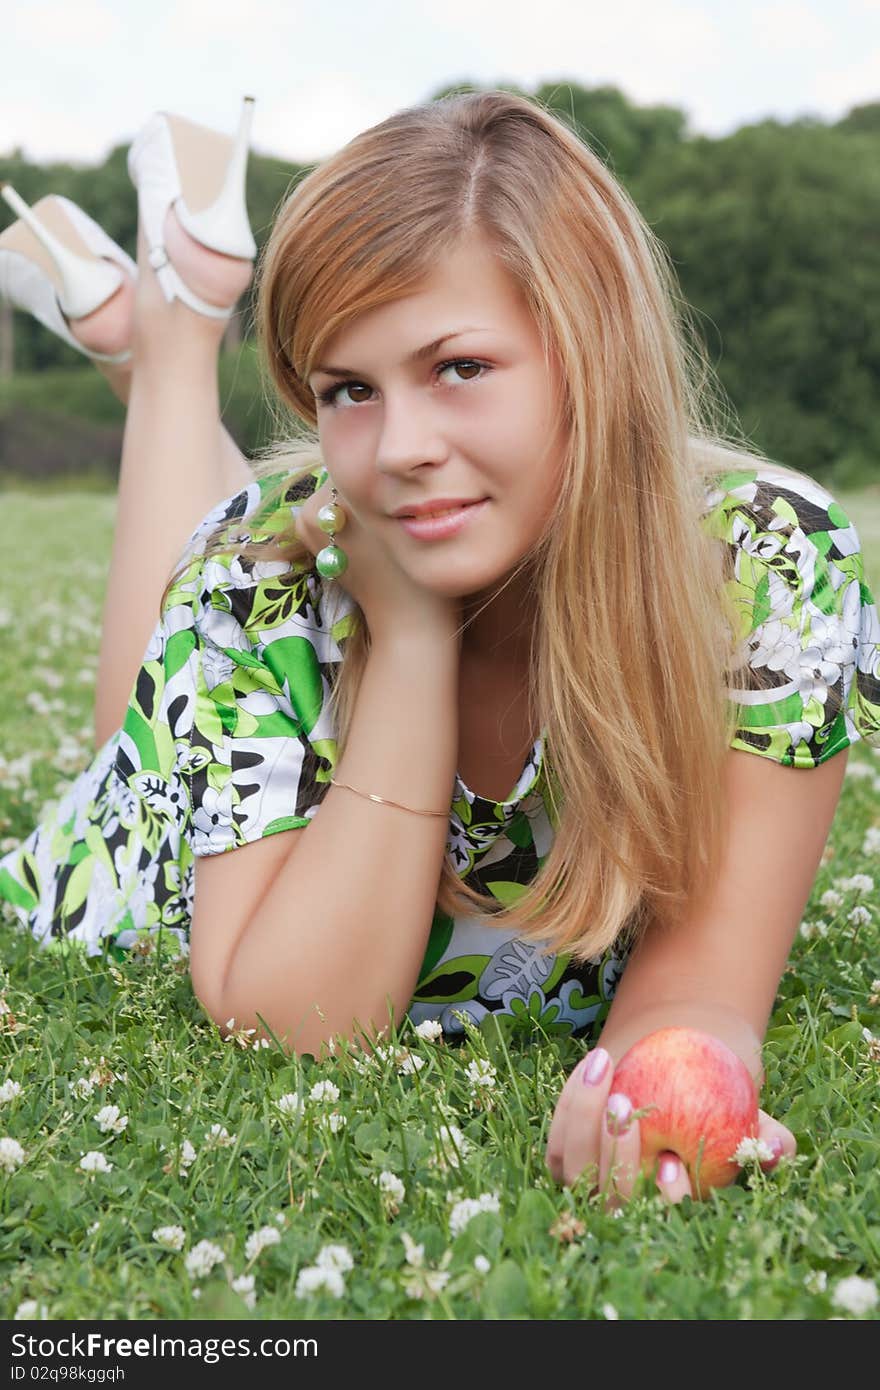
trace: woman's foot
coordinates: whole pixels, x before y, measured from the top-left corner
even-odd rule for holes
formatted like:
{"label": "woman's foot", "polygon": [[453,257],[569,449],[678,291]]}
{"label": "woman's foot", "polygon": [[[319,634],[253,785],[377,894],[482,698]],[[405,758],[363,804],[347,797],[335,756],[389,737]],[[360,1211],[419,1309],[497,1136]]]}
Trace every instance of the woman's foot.
{"label": "woman's foot", "polygon": [[135,281],[126,275],[123,283],[109,299],[90,315],[73,320],[67,319],[68,327],[75,338],[89,351],[115,355],[130,346],[135,292]]}
{"label": "woman's foot", "polygon": [[[88,350],[113,354],[133,344],[135,308],[138,304],[139,343],[142,356],[152,336],[160,337],[162,324],[172,321],[165,301],[148,260],[143,237],[139,232],[138,253],[139,280],[141,287],[127,276],[119,290],[93,314],[69,323],[70,331]],[[179,274],[198,296],[213,304],[225,306],[235,303],[248,286],[253,274],[253,262],[230,257],[204,247],[185,232],[171,207],[166,217],[165,232],[167,253]],[[95,362],[120,401],[128,403],[134,359],[122,364]],[[227,321],[203,319],[192,327],[197,331],[221,340]],[[183,305],[187,318],[199,320],[199,316]],[[173,320],[177,325],[181,316],[175,308]]]}
{"label": "woman's foot", "polygon": [[[18,214],[17,219],[0,233],[0,297],[33,316],[57,336],[94,359],[111,381],[127,363],[107,358],[126,358],[131,342],[137,272],[135,263],[82,208],[62,195],[48,194],[29,207],[9,183],[0,183],[0,198]],[[85,313],[91,304],[99,306]]]}
{"label": "woman's foot", "polygon": [[[132,347],[138,362],[164,361],[169,353],[177,354],[191,344],[208,343],[218,350],[228,324],[228,318],[211,318],[197,312],[178,298],[168,302],[149,259],[149,249],[143,225],[139,220],[137,251],[138,279]],[[233,306],[251,281],[254,262],[215,252],[195,240],[182,227],[172,206],[166,214],[163,231],[166,253],[174,268],[194,294],[219,307]]]}
{"label": "woman's foot", "polygon": [[164,226],[164,242],[167,254],[177,272],[195,295],[213,306],[226,307],[234,305],[247,288],[253,275],[253,262],[218,253],[194,240],[182,227],[172,206],[166,214]]}

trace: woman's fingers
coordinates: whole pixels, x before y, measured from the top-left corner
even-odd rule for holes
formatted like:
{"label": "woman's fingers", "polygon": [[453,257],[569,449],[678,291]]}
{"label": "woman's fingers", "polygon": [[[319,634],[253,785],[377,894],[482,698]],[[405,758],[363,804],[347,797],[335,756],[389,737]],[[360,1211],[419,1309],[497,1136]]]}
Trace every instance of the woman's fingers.
{"label": "woman's fingers", "polygon": [[693,1198],[693,1193],[687,1169],[678,1156],[673,1151],[664,1151],[659,1156],[656,1181],[658,1189],[666,1201],[672,1204],[679,1203],[685,1196]]}
{"label": "woman's fingers", "polygon": [[598,1172],[599,1154],[599,1129],[612,1074],[611,1057],[604,1049],[595,1048],[580,1061],[570,1074],[559,1097],[549,1131],[546,1155],[547,1165],[555,1182],[571,1186],[583,1170],[592,1164]]}
{"label": "woman's fingers", "polygon": [[785,1126],[762,1110],[759,1110],[759,1121],[758,1138],[766,1143],[773,1152],[773,1157],[760,1163],[763,1171],[771,1171],[782,1157],[793,1157],[797,1150],[797,1144],[793,1133]]}
{"label": "woman's fingers", "polygon": [[[571,1073],[562,1090],[551,1122],[545,1160],[555,1181],[571,1187],[585,1170],[592,1168],[597,1190],[605,1195],[606,1204],[612,1209],[622,1206],[632,1195],[641,1167],[641,1144],[640,1127],[629,1098],[622,1093],[611,1093],[613,1067],[610,1055],[599,1047],[584,1056]],[[656,1184],[661,1195],[668,1203],[677,1203],[693,1192],[687,1169],[674,1152],[664,1150],[656,1167]],[[775,1135],[784,1131],[793,1150],[794,1140],[790,1132],[761,1112],[762,1116]]]}
{"label": "woman's fingers", "polygon": [[629,1098],[620,1093],[611,1093],[608,1097],[600,1129],[599,1189],[605,1196],[607,1206],[613,1209],[622,1205],[631,1195],[640,1170],[641,1156],[640,1130],[638,1120],[633,1118],[633,1108]]}

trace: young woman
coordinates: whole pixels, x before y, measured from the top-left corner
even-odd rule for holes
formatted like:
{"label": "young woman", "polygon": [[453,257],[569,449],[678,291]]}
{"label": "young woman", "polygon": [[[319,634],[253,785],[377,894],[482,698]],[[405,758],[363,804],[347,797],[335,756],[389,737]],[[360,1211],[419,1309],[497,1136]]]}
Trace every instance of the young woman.
{"label": "young woman", "polygon": [[[761,1044],[777,987],[831,827],[852,742],[880,738],[878,622],[854,527],[824,487],[721,437],[705,365],[677,315],[674,278],[660,246],[610,171],[548,110],[508,93],[487,91],[402,111],[359,136],[303,179],[281,207],[260,261],[258,325],[264,365],[300,428],[250,468],[218,422],[216,358],[226,316],[251,275],[243,193],[249,102],[235,142],[172,116],[154,116],[128,157],[140,208],[137,272],[79,210],[47,198],[0,237],[10,298],[38,312],[19,286],[47,248],[41,216],[84,260],[115,277],[72,312],[69,287],[43,258],[42,320],[98,361],[128,409],[97,692],[95,758],[61,802],[0,865],[0,895],[39,940],[121,951],[164,931],[189,949],[194,992],[219,1027],[266,1027],[293,1049],[315,1053],[333,1036],[362,1037],[403,1018],[439,1020],[448,1037],[493,1011],[597,1041],[566,1082],[552,1121],[546,1161],[560,1182],[596,1163],[603,1183],[614,1159],[624,1197],[641,1158],[628,1097],[609,1094],[614,1064],[637,1038],[683,1023],[724,1041],[762,1082]],[[670,1152],[656,1179],[669,1201],[693,1191],[687,1168]],[[762,1110],[760,1134],[778,1154],[795,1150],[792,1133]],[[698,1076],[687,1078],[695,1108],[707,1101]]]}

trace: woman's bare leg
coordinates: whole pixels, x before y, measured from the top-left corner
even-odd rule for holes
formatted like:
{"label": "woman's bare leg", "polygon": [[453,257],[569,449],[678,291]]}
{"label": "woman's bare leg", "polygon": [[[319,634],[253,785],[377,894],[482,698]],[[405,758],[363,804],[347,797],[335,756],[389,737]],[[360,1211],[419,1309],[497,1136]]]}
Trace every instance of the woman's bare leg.
{"label": "woman's bare leg", "polygon": [[[226,321],[201,316],[177,300],[167,304],[146,257],[146,245],[139,229],[132,360],[124,367],[103,366],[112,388],[128,407],[121,458],[115,532],[106,592],[96,688],[95,719],[96,748],[101,746],[121,725],[138,668],[159,615],[159,598],[193,530],[212,507],[254,478],[250,467],[219,420],[217,361]],[[210,299],[211,254],[191,243],[189,249],[200,262],[184,267],[171,244],[168,251],[196,293]],[[250,264],[234,261],[233,279],[250,279]],[[201,287],[198,283],[203,263],[206,278]]]}

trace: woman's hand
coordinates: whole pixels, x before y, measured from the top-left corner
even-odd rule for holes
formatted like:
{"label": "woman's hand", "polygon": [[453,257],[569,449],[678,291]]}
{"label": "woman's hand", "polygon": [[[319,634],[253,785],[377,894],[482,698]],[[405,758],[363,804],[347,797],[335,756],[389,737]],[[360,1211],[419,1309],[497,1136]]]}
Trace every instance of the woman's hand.
{"label": "woman's hand", "polygon": [[[337,581],[361,608],[372,638],[411,633],[421,635],[433,629],[442,637],[460,636],[461,602],[436,593],[420,585],[401,569],[384,540],[376,532],[359,522],[350,504],[340,495],[337,500],[347,515],[346,525],[335,534],[334,541],[348,556],[348,565]],[[332,502],[332,485],[329,480],[310,496],[297,512],[296,532],[314,556],[330,542],[328,534],[319,527],[317,519],[320,508]],[[399,524],[389,519],[388,526]]]}
{"label": "woman's hand", "polygon": [[[592,1191],[605,1192],[608,1205],[617,1208],[631,1196],[641,1167],[640,1134],[638,1120],[627,1121],[632,1108],[628,1098],[611,1090],[615,1062],[605,1050],[598,1046],[577,1064],[564,1085],[551,1123],[546,1154],[546,1162],[555,1181],[570,1187],[584,1170],[593,1168],[595,1181]],[[686,1167],[673,1151],[661,1153],[656,1178],[656,1186],[666,1202],[675,1203],[694,1195]],[[797,1144],[791,1131],[760,1109],[758,1137],[775,1150],[774,1157],[760,1164],[765,1171],[771,1170],[782,1156],[792,1156]]]}

